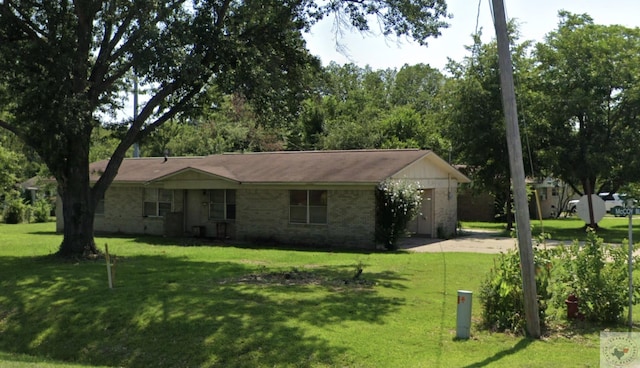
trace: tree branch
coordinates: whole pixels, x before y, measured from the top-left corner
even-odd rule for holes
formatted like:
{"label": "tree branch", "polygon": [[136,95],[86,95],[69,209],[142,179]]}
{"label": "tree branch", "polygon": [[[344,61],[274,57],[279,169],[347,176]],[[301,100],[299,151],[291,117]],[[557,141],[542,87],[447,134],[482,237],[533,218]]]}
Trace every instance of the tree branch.
{"label": "tree branch", "polygon": [[30,35],[32,40],[43,41],[47,42],[48,40],[43,30],[38,28],[34,23],[30,21],[29,17],[21,11],[20,7],[10,0],[6,0],[2,7],[3,11],[6,15],[14,18],[21,27],[24,32],[28,35]]}
{"label": "tree branch", "polygon": [[77,48],[75,51],[75,62],[72,69],[73,73],[73,84],[74,92],[78,94],[84,93],[87,85],[88,66],[88,62],[90,54],[92,39],[92,29],[97,11],[97,7],[91,8],[89,3],[78,0],[74,0],[74,9],[78,21],[76,30]]}
{"label": "tree branch", "polygon": [[[105,23],[105,34],[101,44],[100,50],[90,77],[90,79],[95,86],[100,81],[105,85],[101,88],[97,88],[95,94],[98,95],[104,91],[109,84],[104,82],[104,77],[108,71],[108,65],[116,60],[125,53],[123,51],[129,49],[132,41],[138,38],[137,34],[132,35],[116,52],[113,52],[122,39],[134,18],[134,11],[130,11],[117,29],[113,38],[110,38],[113,24],[109,22]],[[132,65],[131,61],[128,65]]]}
{"label": "tree branch", "polygon": [[[144,130],[139,129],[134,129],[136,122],[140,119],[136,119],[124,138],[115,150],[104,171],[94,186],[95,191],[105,190],[112,183],[123,160],[126,152],[135,141],[146,136],[167,121],[172,118],[184,109],[195,95],[199,92],[200,88],[193,88],[186,94],[168,111],[146,127]],[[151,112],[153,108],[147,108],[148,105],[144,108]],[[148,116],[144,119],[139,121],[145,121]]]}
{"label": "tree branch", "polygon": [[146,137],[154,131],[160,126],[168,120],[172,118],[180,112],[184,111],[184,109],[189,103],[193,97],[199,93],[200,88],[194,88],[183,96],[179,102],[174,105],[170,110],[157,119],[152,123],[148,125],[138,133],[137,139],[141,139]]}
{"label": "tree branch", "polygon": [[96,93],[103,93],[106,87],[111,85],[121,78],[131,69],[133,65],[133,61],[128,61],[128,62],[121,64],[121,66],[113,71],[106,79],[102,80],[100,84],[104,86],[103,88],[96,88]]}
{"label": "tree branch", "polygon": [[[109,47],[113,24],[111,21],[106,21],[103,30],[103,38],[100,44],[99,52],[89,77],[91,88],[89,94],[91,102],[97,102],[98,97],[105,88],[96,88],[97,82],[99,81],[103,82],[103,79],[108,70],[108,65],[106,61],[108,58],[111,51]],[[108,7],[113,6],[113,0],[108,4],[104,6]],[[108,12],[107,8],[104,12]]]}
{"label": "tree branch", "polygon": [[0,119],[0,127],[5,129],[11,132],[16,135],[16,136],[21,137],[21,133],[16,127],[11,125],[7,122],[4,120]]}
{"label": "tree branch", "polygon": [[231,0],[225,0],[225,1],[217,12],[217,18],[215,22],[215,29],[218,30],[222,27],[224,19],[225,19],[227,12],[231,2]]}

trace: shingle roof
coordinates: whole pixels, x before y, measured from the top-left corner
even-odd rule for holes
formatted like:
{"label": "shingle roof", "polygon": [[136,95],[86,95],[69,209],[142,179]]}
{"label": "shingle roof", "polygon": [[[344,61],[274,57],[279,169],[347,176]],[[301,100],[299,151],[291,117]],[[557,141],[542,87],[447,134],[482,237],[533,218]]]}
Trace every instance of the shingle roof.
{"label": "shingle roof", "polygon": [[[428,155],[443,161],[432,152],[427,150],[405,149],[403,150],[374,150],[275,152],[232,154],[222,154],[199,157],[169,157],[166,163],[163,157],[125,159],[120,167],[114,182],[152,182],[188,170],[194,170],[242,183],[378,183],[395,174],[409,165]],[[107,166],[108,160],[92,163],[90,169],[94,174],[98,174]],[[465,177],[453,168],[449,166],[452,173]]]}

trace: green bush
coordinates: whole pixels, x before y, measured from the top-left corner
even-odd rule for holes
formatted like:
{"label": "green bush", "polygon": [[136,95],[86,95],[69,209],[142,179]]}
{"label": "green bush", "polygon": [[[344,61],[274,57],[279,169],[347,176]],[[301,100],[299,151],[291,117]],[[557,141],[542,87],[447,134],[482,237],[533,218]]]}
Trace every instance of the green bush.
{"label": "green bush", "polygon": [[422,199],[422,195],[416,184],[406,182],[399,180],[386,180],[378,186],[376,193],[376,229],[375,233],[376,241],[383,244],[388,249],[393,250],[397,249],[397,242],[399,238],[405,234],[407,224],[418,214]]}
{"label": "green bush", "polygon": [[[558,308],[565,308],[565,300],[569,294],[574,294],[578,299],[579,311],[585,319],[591,321],[608,323],[620,321],[623,316],[624,309],[628,304],[628,243],[618,245],[604,244],[603,239],[598,237],[593,231],[588,231],[586,241],[582,246],[575,240],[571,246],[557,248],[557,266],[554,270],[554,290],[556,296],[553,301]],[[633,264],[638,264],[636,256]],[[638,299],[636,294],[633,299]]]}
{"label": "green bush", "polygon": [[51,210],[51,206],[48,200],[44,199],[39,199],[33,204],[32,209],[33,220],[38,223],[48,222],[49,220]]}
{"label": "green bush", "polygon": [[[576,240],[569,246],[560,246],[548,249],[542,249],[538,246],[534,247],[534,260],[540,321],[543,328],[547,325],[547,307],[551,303],[559,310],[566,311],[565,301],[570,294],[577,296],[580,316],[589,321],[608,323],[621,321],[625,307],[628,305],[628,247],[625,242],[622,246],[606,244],[593,231],[589,231],[583,246]],[[483,307],[482,317],[484,327],[491,330],[519,332],[524,330],[526,325],[519,254],[515,250],[501,255],[481,285],[479,298]],[[638,264],[639,257],[634,257],[634,265]],[[634,303],[640,295],[637,288]]]}
{"label": "green bush", "polygon": [[[520,260],[518,251],[512,250],[502,254],[481,285],[479,296],[480,301],[483,306],[482,323],[484,327],[493,331],[510,331],[516,333],[525,333],[526,325]],[[549,288],[551,269],[550,251],[534,247],[534,264],[536,272],[536,285],[538,296],[538,307],[541,326],[543,329],[547,324],[547,312],[548,301],[551,296]]]}
{"label": "green bush", "polygon": [[3,213],[4,222],[8,224],[16,224],[24,222],[27,218],[28,215],[27,206],[19,195],[9,195],[5,203],[5,207]]}

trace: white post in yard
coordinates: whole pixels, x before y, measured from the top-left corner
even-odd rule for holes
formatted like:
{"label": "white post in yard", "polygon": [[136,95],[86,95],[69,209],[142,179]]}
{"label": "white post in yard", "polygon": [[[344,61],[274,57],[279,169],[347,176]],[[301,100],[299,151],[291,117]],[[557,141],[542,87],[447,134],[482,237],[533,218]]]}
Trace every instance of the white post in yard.
{"label": "white post in yard", "polygon": [[110,289],[113,289],[113,285],[112,274],[110,258],[107,244],[105,244],[105,255],[107,271],[108,280],[108,284]]}
{"label": "white post in yard", "polygon": [[469,339],[470,335],[471,321],[472,299],[472,292],[464,290],[458,290],[457,303],[457,313],[456,334],[456,338],[461,339]]}

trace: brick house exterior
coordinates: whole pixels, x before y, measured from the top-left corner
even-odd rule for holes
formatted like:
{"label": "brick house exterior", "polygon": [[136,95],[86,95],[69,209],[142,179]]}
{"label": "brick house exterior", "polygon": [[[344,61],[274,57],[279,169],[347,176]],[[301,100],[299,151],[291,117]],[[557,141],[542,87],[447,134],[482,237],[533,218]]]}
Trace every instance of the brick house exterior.
{"label": "brick house exterior", "polygon": [[[375,189],[379,183],[389,178],[417,182],[423,191],[424,201],[421,215],[409,225],[409,231],[422,236],[451,235],[456,231],[457,215],[456,189],[459,184],[470,180],[432,152],[423,150],[355,150],[340,151],[280,152],[214,155],[203,157],[147,158],[125,159],[96,214],[94,228],[97,233],[146,234],[175,236],[201,236],[234,239],[245,241],[270,241],[293,244],[363,247],[374,247],[375,219]],[[98,174],[108,161],[101,161],[91,165],[91,172]],[[62,216],[57,216],[57,231],[63,230]]]}

